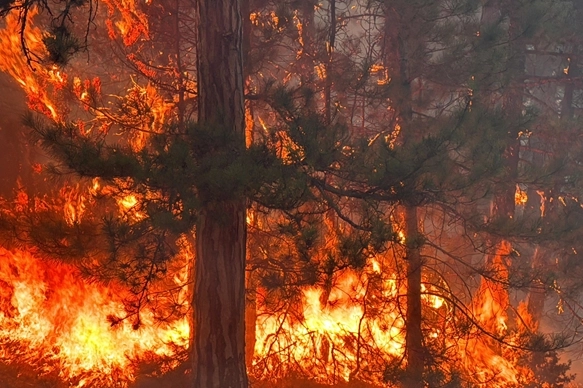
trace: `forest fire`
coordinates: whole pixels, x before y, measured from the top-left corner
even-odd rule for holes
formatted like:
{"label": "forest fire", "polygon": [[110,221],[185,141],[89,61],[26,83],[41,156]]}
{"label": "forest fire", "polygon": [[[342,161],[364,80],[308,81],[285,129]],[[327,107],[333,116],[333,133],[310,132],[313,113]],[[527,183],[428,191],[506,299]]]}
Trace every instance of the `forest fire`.
{"label": "forest fire", "polygon": [[[583,322],[581,247],[583,219],[580,118],[583,95],[579,78],[583,34],[579,31],[550,32],[545,23],[583,13],[576,5],[571,12],[513,10],[512,1],[402,2],[347,0],[245,1],[239,0],[157,1],[107,0],[103,10],[92,0],[34,1],[8,0],[0,3],[0,67],[24,92],[29,110],[23,135],[8,145],[19,149],[15,182],[3,181],[0,212],[0,383],[31,386],[21,368],[74,388],[140,388],[152,386],[230,388],[330,387],[405,388],[462,387],[570,387],[574,378],[561,350],[580,342]],[[11,108],[0,92],[0,113]],[[4,123],[0,116],[0,138],[6,139]],[[544,308],[547,301],[560,309]]]}

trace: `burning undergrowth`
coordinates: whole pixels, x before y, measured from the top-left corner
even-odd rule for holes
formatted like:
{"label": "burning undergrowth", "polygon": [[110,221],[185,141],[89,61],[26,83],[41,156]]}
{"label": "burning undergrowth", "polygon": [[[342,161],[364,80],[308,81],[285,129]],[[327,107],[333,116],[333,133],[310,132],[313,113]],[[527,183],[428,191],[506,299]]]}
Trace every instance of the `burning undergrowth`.
{"label": "burning undergrowth", "polygon": [[[166,280],[150,284],[139,305],[131,288],[112,278],[106,282],[90,276],[97,256],[69,264],[23,249],[0,249],[0,379],[15,388],[27,381],[37,385],[87,387],[170,387],[185,384],[189,377],[188,345],[190,340],[189,302],[191,298],[190,273],[194,255],[192,246],[185,237],[178,240],[177,252],[169,265]],[[254,302],[246,307],[253,313],[247,323],[247,339],[252,338],[253,347],[248,365],[248,373],[257,387],[317,386],[354,387],[397,387],[406,376],[406,274],[399,266],[404,255],[406,235],[399,233],[388,249],[373,253],[359,265],[351,265],[344,248],[346,244],[341,231],[328,222],[317,238],[306,232],[299,234],[314,241],[309,251],[315,254],[309,262],[290,261],[290,251],[306,248],[302,239],[277,236],[278,244],[255,237],[257,245],[250,252],[264,248],[271,254],[253,261],[255,281],[249,284],[248,291]],[[488,259],[490,271],[468,288],[465,301],[457,298],[462,293],[453,289],[454,279],[431,278],[428,274],[422,275],[421,294],[423,321],[425,380],[430,386],[511,388],[549,384],[554,387],[563,387],[572,380],[568,364],[561,363],[555,350],[562,345],[538,334],[525,305],[512,308],[506,285],[511,244],[502,241]],[[14,203],[14,210],[5,212],[6,219],[27,219],[31,208],[44,210],[47,220],[61,219],[63,227],[79,228],[83,221],[92,217],[91,211],[103,190],[111,190],[93,181],[85,189],[73,188],[63,189],[56,199],[32,200],[21,191]],[[135,195],[124,195],[108,203],[131,222],[139,222],[142,218]],[[320,271],[328,257],[344,258],[327,271],[327,281],[310,282],[310,271]],[[297,272],[296,285],[276,277]],[[270,229],[266,220],[250,229],[256,234],[258,228]],[[61,243],[68,246],[66,237]]]}
{"label": "burning undergrowth", "polygon": [[[0,254],[0,381],[13,388],[25,386],[123,387],[143,388],[181,385],[189,380],[188,362],[189,322],[187,317],[169,322],[160,320],[165,311],[153,311],[152,306],[141,309],[139,326],[131,319],[111,319],[127,315],[127,289],[113,281],[105,284],[84,278],[75,266],[38,258],[26,251],[1,249]],[[341,387],[396,387],[404,377],[405,325],[403,300],[406,295],[402,276],[388,264],[395,258],[379,256],[362,268],[337,270],[329,286],[317,285],[296,287],[292,298],[283,298],[280,290],[259,285],[255,290],[254,354],[248,371],[256,387],[328,386]],[[471,302],[464,308],[449,293],[425,280],[422,288],[425,346],[425,381],[431,386],[464,387],[517,387],[544,386],[563,387],[571,381],[568,364],[561,363],[555,351],[549,350],[557,346],[530,329],[528,312],[519,306],[516,317],[508,317],[508,291],[492,280],[482,280]],[[509,247],[502,244],[492,261],[501,266]],[[176,273],[177,286],[181,277]]]}
{"label": "burning undergrowth", "polygon": [[141,314],[142,326],[136,330],[129,319],[112,326],[109,316],[124,316],[123,291],[112,285],[104,286],[84,280],[74,268],[53,262],[48,263],[37,259],[27,252],[10,252],[2,250],[0,264],[0,327],[1,357],[3,361],[29,364],[36,368],[40,375],[58,373],[58,377],[76,386],[122,386],[122,382],[134,381],[138,372],[135,368],[135,363],[156,357],[162,370],[175,369],[181,361],[179,356],[168,362],[169,356],[176,356],[187,342],[189,329],[187,320],[166,324],[155,321],[152,311],[146,311]]}

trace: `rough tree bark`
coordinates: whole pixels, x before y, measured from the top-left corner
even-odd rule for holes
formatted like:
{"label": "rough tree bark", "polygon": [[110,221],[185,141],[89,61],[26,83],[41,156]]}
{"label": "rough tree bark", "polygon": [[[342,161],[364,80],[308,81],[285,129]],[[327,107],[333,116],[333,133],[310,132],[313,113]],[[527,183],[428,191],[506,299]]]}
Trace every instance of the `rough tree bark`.
{"label": "rough tree bark", "polygon": [[[244,198],[216,199],[208,198],[203,203],[196,229],[197,249],[195,272],[193,359],[194,388],[244,388],[248,386],[245,364],[244,316],[245,294],[246,202]],[[197,0],[196,7],[198,30],[198,119],[200,124],[212,130],[225,130],[232,133],[242,144],[235,144],[244,150],[244,110],[242,50],[242,21],[240,0]]]}

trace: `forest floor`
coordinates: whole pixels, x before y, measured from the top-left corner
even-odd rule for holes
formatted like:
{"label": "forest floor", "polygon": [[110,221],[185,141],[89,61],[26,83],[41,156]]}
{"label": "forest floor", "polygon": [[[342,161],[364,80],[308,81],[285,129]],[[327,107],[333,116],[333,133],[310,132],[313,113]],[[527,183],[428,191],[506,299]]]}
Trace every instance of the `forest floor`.
{"label": "forest floor", "polygon": [[[0,359],[0,388],[69,388],[72,386],[64,382],[60,379],[56,372],[44,375],[40,375],[37,369],[30,366],[24,363],[3,363]],[[377,388],[369,384],[359,382],[343,383],[332,385],[321,384],[311,381],[299,379],[288,379],[277,382],[250,382],[250,388]],[[170,373],[161,378],[150,378],[139,376],[135,382],[131,384],[128,388],[176,388],[189,387],[187,376],[182,373],[174,373]],[[94,388],[112,388],[106,386],[102,387],[96,385]]]}

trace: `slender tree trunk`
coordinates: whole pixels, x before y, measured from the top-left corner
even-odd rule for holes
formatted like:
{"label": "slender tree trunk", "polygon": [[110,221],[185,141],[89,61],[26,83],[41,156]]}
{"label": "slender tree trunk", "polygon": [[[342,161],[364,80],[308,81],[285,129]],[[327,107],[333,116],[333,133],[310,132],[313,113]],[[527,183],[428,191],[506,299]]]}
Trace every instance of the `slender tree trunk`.
{"label": "slender tree trunk", "polygon": [[315,8],[314,0],[306,0],[301,2],[299,12],[300,10],[302,28],[301,29],[301,38],[302,44],[301,54],[297,62],[299,66],[298,70],[300,78],[301,86],[305,89],[306,97],[305,107],[309,113],[314,112],[317,108],[317,100],[315,97],[315,92],[316,82],[314,78],[314,69],[316,54],[316,42],[315,44],[316,30],[314,21],[315,13]]}
{"label": "slender tree trunk", "polygon": [[[536,326],[531,329],[538,329],[538,325],[543,314],[546,295],[544,284],[542,282],[535,280],[529,289],[527,308],[527,310],[532,319],[532,324]],[[536,274],[543,269],[545,260],[545,253],[544,248],[537,246],[533,255],[532,262],[532,267]]]}
{"label": "slender tree trunk", "polygon": [[406,353],[407,367],[405,377],[403,384],[403,388],[424,388],[423,377],[425,350],[423,345],[421,288],[422,260],[420,252],[417,207],[409,205],[404,205],[404,212],[406,239],[407,283],[406,335]]}
{"label": "slender tree trunk", "polygon": [[[537,331],[544,311],[544,307],[546,296],[544,285],[541,281],[534,280],[529,289],[527,304],[527,311],[531,319],[531,330]],[[544,265],[545,252],[543,248],[537,246],[534,253],[532,261],[532,267],[537,274],[540,271]],[[530,365],[533,370],[544,364],[545,352],[540,350],[532,350],[532,356],[530,361]]]}
{"label": "slender tree trunk", "polygon": [[[484,94],[480,96],[479,102],[483,104],[493,103],[497,104],[501,103],[506,126],[501,134],[505,143],[504,154],[504,178],[497,182],[491,204],[490,221],[511,221],[515,216],[516,209],[515,196],[518,177],[520,156],[520,133],[523,123],[523,103],[525,64],[526,59],[521,29],[516,17],[511,0],[490,0],[485,2],[482,11],[481,26],[485,29],[492,28],[507,17],[509,21],[507,33],[509,43],[507,48],[506,71],[509,82],[504,85],[501,101],[497,94],[492,98]],[[494,284],[490,279],[482,278],[481,292],[485,289],[504,312],[504,320],[507,327],[512,327],[516,323],[515,314],[508,301],[508,290],[505,284],[508,278],[508,268],[506,260],[512,248],[511,242],[497,237],[491,237],[489,244],[495,252],[485,255],[485,262],[486,268],[494,273],[493,277],[499,279]],[[497,323],[491,321],[483,324],[494,332],[499,330]],[[489,311],[493,316],[501,313],[496,311]]]}
{"label": "slender tree trunk", "polygon": [[257,288],[253,279],[254,273],[248,270],[246,280],[247,287],[246,298],[245,323],[245,334],[246,356],[246,364],[251,365],[254,355],[254,350],[256,342],[256,333],[257,311]]}
{"label": "slender tree trunk", "polygon": [[[568,120],[573,118],[574,111],[573,106],[573,100],[575,89],[575,83],[571,81],[565,84],[564,94],[563,98],[561,102],[561,119]],[[574,44],[573,51],[574,55],[568,58],[568,66],[565,72],[565,76],[570,78],[574,78],[579,76],[578,65],[578,58],[580,51],[577,44]]]}
{"label": "slender tree trunk", "polygon": [[517,37],[520,33],[512,17],[510,17],[509,36],[510,42],[508,52],[508,70],[511,80],[505,88],[502,98],[502,104],[507,126],[505,142],[506,146],[504,153],[505,161],[505,177],[504,184],[500,184],[495,194],[493,212],[492,217],[496,219],[513,219],[516,206],[515,202],[516,184],[518,176],[518,171],[520,148],[519,134],[522,128],[523,116],[522,112],[524,108],[523,100],[525,57],[524,47],[521,47],[523,41]]}
{"label": "slender tree trunk", "polygon": [[510,42],[509,47],[508,72],[510,72],[511,80],[507,86],[503,94],[503,109],[505,114],[508,127],[507,133],[505,154],[506,182],[497,193],[495,200],[495,217],[513,218],[515,210],[515,201],[516,183],[518,176],[518,169],[520,149],[520,143],[519,134],[522,130],[524,105],[523,101],[524,91],[524,77],[526,57],[525,52],[524,43],[520,36],[522,33],[515,19],[512,14],[510,18],[509,35]]}
{"label": "slender tree trunk", "polygon": [[[565,120],[572,119],[574,110],[573,107],[573,99],[575,88],[574,82],[568,82],[565,86],[563,99],[561,103],[561,118]],[[571,77],[575,77],[574,74],[578,71],[571,69],[577,66],[577,59],[575,58],[570,61],[569,65],[569,69],[566,76]]]}
{"label": "slender tree trunk", "polygon": [[174,42],[173,40],[176,57],[177,83],[177,90],[178,100],[177,105],[178,125],[181,131],[184,128],[186,109],[185,97],[186,93],[186,81],[184,76],[185,72],[182,55],[181,44],[180,17],[182,13],[181,4],[181,0],[175,0],[174,4],[174,8],[172,11],[174,14]]}
{"label": "slender tree trunk", "polygon": [[[423,343],[422,320],[421,279],[422,264],[419,227],[418,222],[418,204],[405,202],[402,206],[405,234],[405,252],[407,288],[407,302],[405,330],[406,344],[406,369],[402,384],[403,388],[424,388],[423,376],[425,359],[425,351]],[[393,106],[402,134],[401,140],[404,145],[415,140],[415,134],[412,127],[413,113],[413,97],[411,89],[411,82],[413,78],[410,69],[411,60],[410,55],[410,46],[414,44],[415,35],[408,28],[415,18],[413,14],[419,10],[406,7],[402,13],[396,12],[390,1],[385,0],[385,64],[388,68],[392,78],[391,82],[398,91],[399,99],[393,102]]]}
{"label": "slender tree trunk", "polygon": [[[508,83],[504,85],[501,101],[495,92],[495,99],[480,97],[481,104],[490,101],[496,104],[501,102],[505,123],[504,133],[500,133],[505,142],[504,157],[504,178],[496,185],[491,203],[490,220],[495,221],[510,221],[515,217],[516,205],[515,201],[516,185],[518,178],[520,155],[520,138],[519,134],[522,129],[524,103],[523,105],[525,64],[526,59],[525,50],[525,45],[522,35],[521,26],[515,14],[512,0],[491,0],[484,3],[481,20],[482,28],[487,29],[504,20],[506,15],[509,21],[507,33],[508,41],[506,64]],[[494,297],[501,308],[505,310],[505,317],[515,317],[515,312],[508,302],[508,291],[505,285],[508,277],[508,271],[506,259],[512,248],[511,242],[497,237],[492,237],[488,244],[496,251],[485,256],[485,263],[487,268],[495,273],[494,277],[498,277],[498,282],[491,284],[491,280],[483,278],[482,283]],[[506,318],[505,323],[511,327],[517,320]],[[492,331],[497,330],[497,325],[493,324]]]}
{"label": "slender tree trunk", "polygon": [[[245,289],[246,202],[244,198],[218,200],[212,197],[212,193],[201,192],[203,203],[196,229],[197,249],[195,272],[193,359],[194,388],[244,388],[248,387],[245,363],[245,329],[244,325]],[[196,4],[198,31],[198,123],[211,129],[231,131],[241,144],[236,144],[242,151],[245,146],[244,133],[245,129],[244,120],[242,48],[242,28],[241,5],[239,0],[198,0]]]}
{"label": "slender tree trunk", "polygon": [[[524,27],[517,13],[514,1],[506,0],[503,5],[503,13],[509,16],[508,35],[509,39],[508,56],[508,70],[510,74],[510,81],[503,94],[503,108],[508,126],[506,142],[505,158],[506,168],[506,187],[502,186],[502,191],[497,193],[495,201],[495,218],[513,219],[515,215],[516,205],[515,199],[516,187],[519,175],[520,153],[520,133],[525,126],[523,114],[524,106],[524,99],[526,55],[526,43],[524,39]],[[508,303],[507,309],[508,327],[511,328],[516,321],[516,312]]]}
{"label": "slender tree trunk", "polygon": [[304,0],[300,5],[300,10],[302,18],[302,38],[304,47],[302,54],[309,58],[310,63],[310,73],[314,73],[312,67],[315,54],[315,42],[316,30],[314,22],[316,1],[312,0]]}
{"label": "slender tree trunk", "polygon": [[324,96],[325,104],[324,108],[326,124],[330,124],[332,120],[332,116],[331,112],[332,106],[332,81],[330,77],[332,62],[332,57],[334,49],[336,34],[336,0],[329,0],[330,12],[330,26],[327,47],[327,57],[325,82],[324,89]]}

